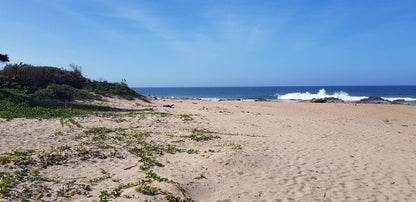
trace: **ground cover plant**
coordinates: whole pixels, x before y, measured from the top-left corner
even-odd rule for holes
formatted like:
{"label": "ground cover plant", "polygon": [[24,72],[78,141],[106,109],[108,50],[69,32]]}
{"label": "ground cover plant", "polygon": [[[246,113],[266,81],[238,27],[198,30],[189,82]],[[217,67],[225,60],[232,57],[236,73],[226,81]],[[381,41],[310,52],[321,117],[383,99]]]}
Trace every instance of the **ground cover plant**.
{"label": "ground cover plant", "polygon": [[[160,158],[166,155],[194,155],[206,158],[221,151],[210,148],[200,151],[202,143],[219,138],[218,133],[206,130],[196,129],[188,129],[190,135],[168,135],[154,131],[147,131],[139,127],[122,128],[94,127],[88,127],[72,118],[61,118],[61,125],[70,130],[66,132],[59,131],[51,134],[51,137],[63,137],[73,139],[76,143],[69,144],[65,143],[42,150],[17,150],[0,154],[1,181],[0,186],[0,199],[13,200],[45,200],[77,197],[77,199],[96,197],[101,201],[116,200],[120,198],[136,198],[137,194],[156,198],[157,200],[164,199],[168,201],[192,201],[180,184],[171,179],[156,172],[159,169],[170,166],[170,162]],[[130,181],[120,180],[109,170],[102,170],[99,174],[78,179],[73,179],[62,176],[58,178],[42,174],[44,170],[51,168],[68,167],[84,162],[94,162],[100,160],[106,160],[113,161],[117,159],[128,159],[136,159],[136,164],[123,169],[127,170],[137,167],[139,177],[135,180]],[[170,136],[168,142],[153,141],[158,139],[156,135]],[[197,144],[198,148],[189,148],[189,141],[177,141],[178,138],[191,140],[192,145]],[[155,113],[147,115],[162,118],[169,118],[154,111],[150,111]],[[112,184],[104,189],[96,189],[101,183]],[[121,116],[131,112],[110,112],[115,116]],[[204,175],[199,173],[194,179],[202,180],[208,178]],[[154,124],[158,124],[153,117],[148,117]],[[237,148],[228,148],[229,150],[242,149],[238,144]],[[136,195],[131,195],[131,191],[135,191]],[[49,187],[60,187],[54,190]],[[130,192],[124,192],[127,188]]]}

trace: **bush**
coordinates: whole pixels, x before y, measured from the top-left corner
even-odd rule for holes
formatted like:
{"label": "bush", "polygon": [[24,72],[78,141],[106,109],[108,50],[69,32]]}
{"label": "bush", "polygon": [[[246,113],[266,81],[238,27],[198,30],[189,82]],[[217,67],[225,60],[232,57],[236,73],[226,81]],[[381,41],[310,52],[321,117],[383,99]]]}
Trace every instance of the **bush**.
{"label": "bush", "polygon": [[130,100],[135,98],[139,98],[146,101],[145,97],[139,94],[135,91],[131,89],[126,85],[125,84],[104,82],[103,82],[94,81],[89,83],[86,87],[86,89],[90,90],[97,94],[104,96],[110,96],[108,97],[114,96],[118,96],[122,98],[128,99]]}
{"label": "bush", "polygon": [[31,65],[25,64],[19,63],[21,64],[12,64],[6,65],[4,69],[0,73],[8,77],[17,82],[23,83],[27,85],[30,85],[38,87],[45,87],[51,84],[66,84],[71,86],[75,88],[81,88],[90,81],[83,77],[80,71],[76,69],[73,71],[69,71],[61,69],[54,67],[49,67],[45,66],[39,67]]}
{"label": "bush", "polygon": [[53,100],[70,101],[74,100],[93,99],[99,99],[100,97],[89,92],[85,90],[79,89],[74,88],[68,85],[63,85],[51,84],[53,85],[49,85],[47,88],[41,89],[39,90],[34,93],[35,98],[42,100]]}
{"label": "bush", "polygon": [[145,97],[136,92],[123,83],[113,83],[93,81],[93,82],[82,76],[81,71],[79,66],[71,65],[73,69],[72,71],[61,69],[55,67],[41,66],[40,67],[21,63],[19,64],[8,64],[4,69],[0,71],[0,90],[7,89],[13,89],[20,92],[12,94],[0,91],[0,97],[11,96],[21,93],[29,95],[40,100],[54,100],[68,101],[82,99],[100,99],[99,95],[106,96],[117,96],[126,99],[130,99],[138,98],[148,102]]}

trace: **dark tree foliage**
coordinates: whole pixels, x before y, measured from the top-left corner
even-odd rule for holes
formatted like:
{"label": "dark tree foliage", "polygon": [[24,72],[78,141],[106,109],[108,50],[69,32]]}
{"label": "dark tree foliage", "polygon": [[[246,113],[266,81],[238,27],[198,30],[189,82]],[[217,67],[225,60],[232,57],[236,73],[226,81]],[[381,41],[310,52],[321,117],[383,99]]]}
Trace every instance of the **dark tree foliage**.
{"label": "dark tree foliage", "polygon": [[45,87],[51,84],[66,84],[71,86],[75,88],[81,88],[90,81],[83,76],[79,70],[69,71],[61,69],[54,67],[45,67],[47,66],[39,67],[21,63],[19,64],[12,64],[6,65],[4,69],[0,73],[12,79],[17,82],[23,83],[27,85],[32,85],[38,87]]}
{"label": "dark tree foliage", "polygon": [[4,54],[0,54],[0,61],[4,63],[5,62],[9,62],[9,58],[8,55]]}
{"label": "dark tree foliage", "polygon": [[20,63],[18,64],[8,64],[0,72],[0,87],[13,89],[26,94],[30,94],[31,97],[43,100],[70,100],[93,99],[100,99],[100,96],[115,96],[127,99],[131,99],[138,98],[147,101],[146,98],[128,87],[126,83],[115,83],[92,81],[82,75],[80,66],[70,65],[72,71],[67,70],[54,67],[42,66],[36,66]]}

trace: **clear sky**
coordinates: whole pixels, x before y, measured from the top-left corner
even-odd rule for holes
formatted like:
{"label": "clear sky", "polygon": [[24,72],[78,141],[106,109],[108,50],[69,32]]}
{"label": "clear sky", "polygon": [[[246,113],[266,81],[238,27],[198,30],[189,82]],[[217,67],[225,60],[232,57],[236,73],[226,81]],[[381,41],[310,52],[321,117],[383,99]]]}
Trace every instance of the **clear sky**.
{"label": "clear sky", "polygon": [[0,2],[0,53],[8,54],[12,63],[22,62],[37,65],[44,65],[66,67],[70,64],[82,65],[83,74],[90,78],[118,82],[125,78],[130,87],[173,86],[270,86],[293,85],[396,85],[405,84],[416,85],[416,0],[288,0],[150,0],[146,1],[130,0],[5,0]]}

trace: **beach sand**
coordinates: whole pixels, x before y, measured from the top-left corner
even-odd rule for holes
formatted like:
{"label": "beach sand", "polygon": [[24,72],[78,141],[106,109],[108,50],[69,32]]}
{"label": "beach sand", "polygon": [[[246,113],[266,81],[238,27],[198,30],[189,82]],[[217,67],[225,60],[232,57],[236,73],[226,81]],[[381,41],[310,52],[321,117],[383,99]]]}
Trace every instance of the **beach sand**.
{"label": "beach sand", "polygon": [[[124,108],[126,112],[105,113],[72,118],[83,127],[60,123],[61,119],[26,119],[0,120],[0,133],[2,137],[0,144],[0,153],[32,149],[38,152],[67,144],[72,150],[64,162],[44,166],[34,165],[41,175],[61,182],[41,182],[42,189],[33,188],[34,194],[41,193],[40,200],[63,200],[96,201],[104,189],[110,192],[122,184],[134,183],[146,178],[147,173],[140,168],[143,163],[137,161],[141,158],[128,151],[135,147],[142,148],[141,140],[154,145],[172,145],[187,152],[156,154],[151,155],[163,166],[152,165],[148,170],[169,180],[158,182],[154,180],[150,184],[161,189],[153,196],[148,196],[134,190],[140,185],[123,188],[119,197],[109,194],[107,198],[114,201],[163,200],[168,192],[183,199],[187,197],[197,201],[402,201],[416,201],[416,106],[380,104],[364,104],[342,103],[332,104],[237,101],[217,101],[166,99],[155,100],[151,104],[135,101],[111,99],[101,104]],[[93,127],[104,127],[117,130],[107,134],[108,139],[94,140],[85,131]],[[108,157],[102,158],[93,155],[87,160],[75,155],[75,147],[94,148]],[[11,172],[22,168],[15,161],[0,165],[0,172]],[[80,184],[88,184],[91,188],[83,195],[70,192],[79,192]],[[133,140],[133,134],[147,134],[142,132],[148,132],[148,136]],[[96,147],[98,143],[112,146],[107,148]],[[167,104],[174,104],[174,108],[162,107]],[[117,154],[111,155],[115,150]]]}

